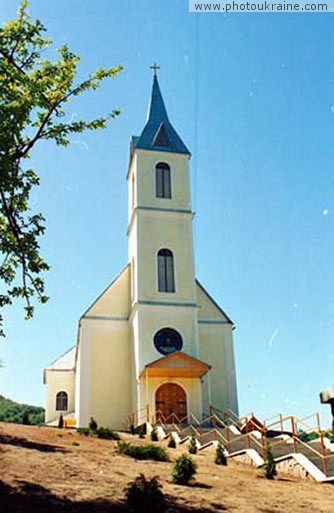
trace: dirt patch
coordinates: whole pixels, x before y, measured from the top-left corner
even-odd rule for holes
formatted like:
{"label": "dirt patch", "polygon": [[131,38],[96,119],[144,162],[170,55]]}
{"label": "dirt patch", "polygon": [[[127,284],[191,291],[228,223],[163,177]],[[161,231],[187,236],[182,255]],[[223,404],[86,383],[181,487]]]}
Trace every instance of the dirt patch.
{"label": "dirt patch", "polygon": [[[170,478],[172,462],[137,461],[117,454],[115,442],[88,438],[73,431],[0,423],[0,511],[7,513],[90,513],[123,512],[127,511],[123,501],[125,486],[141,472],[147,477],[158,476],[168,499],[170,512],[183,512],[278,513],[282,512],[305,513],[333,513],[334,495],[334,486],[289,478],[266,481],[256,469],[231,462],[226,468],[214,465],[212,451],[200,453],[194,456],[198,469],[195,482],[189,487],[174,485]],[[172,460],[188,450],[185,445],[168,451]],[[140,444],[146,442],[127,434],[120,434],[124,440]]]}

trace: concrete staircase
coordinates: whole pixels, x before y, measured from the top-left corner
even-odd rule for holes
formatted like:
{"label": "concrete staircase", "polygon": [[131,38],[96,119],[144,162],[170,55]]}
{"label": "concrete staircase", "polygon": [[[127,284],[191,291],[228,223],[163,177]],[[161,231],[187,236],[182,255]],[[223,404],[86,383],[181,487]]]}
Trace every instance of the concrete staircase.
{"label": "concrete staircase", "polygon": [[209,447],[220,442],[224,447],[229,458],[234,458],[259,466],[264,463],[267,443],[269,443],[279,470],[288,471],[292,469],[294,474],[304,477],[308,475],[320,482],[334,482],[334,444],[324,438],[320,430],[318,416],[316,428],[308,426],[308,432],[319,433],[319,438],[310,442],[303,442],[299,439],[302,425],[304,435],[306,423],[291,416],[287,417],[279,416],[279,420],[270,423],[258,420],[253,414],[239,419],[231,415],[231,412],[213,412],[201,422],[190,414],[188,423],[184,422],[163,423],[160,416],[158,423],[161,438],[166,437],[172,432],[179,444],[186,443],[193,434],[196,438],[198,449],[204,451]]}

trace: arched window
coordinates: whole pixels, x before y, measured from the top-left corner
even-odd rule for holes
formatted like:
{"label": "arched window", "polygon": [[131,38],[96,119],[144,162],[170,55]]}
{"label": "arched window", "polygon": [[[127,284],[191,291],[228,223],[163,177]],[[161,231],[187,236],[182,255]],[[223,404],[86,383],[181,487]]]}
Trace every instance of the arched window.
{"label": "arched window", "polygon": [[68,395],[65,391],[61,391],[57,393],[56,398],[56,410],[59,411],[67,411],[68,409]]}
{"label": "arched window", "polygon": [[158,268],[158,288],[159,292],[175,292],[174,267],[173,258],[173,254],[170,250],[166,249],[161,249],[158,253],[158,263],[157,261]]}
{"label": "arched window", "polygon": [[162,163],[158,163],[155,169],[156,187],[156,198],[164,198],[171,199],[171,174],[169,165],[161,162]]}

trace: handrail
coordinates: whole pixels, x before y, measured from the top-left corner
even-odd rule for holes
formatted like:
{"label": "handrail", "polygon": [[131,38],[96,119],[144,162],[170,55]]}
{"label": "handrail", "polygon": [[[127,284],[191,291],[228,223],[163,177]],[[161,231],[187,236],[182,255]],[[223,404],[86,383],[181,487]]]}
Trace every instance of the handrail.
{"label": "handrail", "polygon": [[320,422],[320,420],[319,413],[316,412],[301,419],[298,419],[297,418],[298,422],[303,422],[314,416],[316,417],[317,426],[320,432],[321,431]]}
{"label": "handrail", "polygon": [[281,419],[282,414],[277,413],[275,414],[270,417],[266,418],[263,422],[265,424],[266,424],[273,419],[277,417],[280,417]]}
{"label": "handrail", "polygon": [[[328,477],[328,460],[334,459],[334,454],[329,454],[324,443],[324,434],[321,432],[319,414],[315,413],[299,419],[291,415],[284,416],[280,414],[276,414],[264,421],[252,413],[248,416],[244,416],[239,418],[230,410],[222,410],[211,405],[210,408],[210,415],[205,417],[200,421],[192,412],[181,418],[173,413],[166,416],[158,409],[152,417],[152,422],[162,426],[166,433],[172,429],[176,431],[181,439],[187,432],[195,435],[201,444],[206,439],[212,437],[222,440],[230,454],[231,446],[242,439],[245,440],[245,446],[249,447],[253,444],[259,447],[264,459],[266,456],[266,434],[270,431],[277,431],[273,428],[279,426],[278,432],[288,432],[294,445],[294,452],[298,452],[298,444],[307,449],[321,460],[324,474]],[[315,448],[312,444],[302,441],[299,437],[299,429],[301,425],[309,430],[304,433],[312,432],[316,432],[319,437],[318,441],[320,446],[320,451]],[[132,413],[128,416],[128,420],[135,426],[144,415],[146,422],[150,420],[150,412],[148,405]],[[231,425],[237,426],[239,431],[245,421],[250,428],[258,431],[261,435],[258,439],[253,435],[251,431],[237,435],[231,433],[229,429]],[[283,440],[271,439],[271,445],[275,447],[286,442]],[[317,425],[313,427],[304,421],[308,421],[314,417]],[[201,431],[201,429],[206,429],[209,425],[214,427],[208,431]],[[278,420],[269,423],[267,422],[278,416]],[[261,426],[255,422],[252,417],[259,420]],[[284,428],[287,421],[289,424],[288,428]],[[221,429],[226,430],[223,435]],[[187,424],[184,428],[181,426]]]}

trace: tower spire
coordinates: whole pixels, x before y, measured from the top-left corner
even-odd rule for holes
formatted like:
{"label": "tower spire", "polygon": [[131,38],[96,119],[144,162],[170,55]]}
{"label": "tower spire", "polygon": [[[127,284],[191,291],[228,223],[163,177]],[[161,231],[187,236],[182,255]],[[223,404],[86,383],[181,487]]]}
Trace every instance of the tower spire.
{"label": "tower spire", "polygon": [[153,82],[149,108],[147,122],[140,136],[135,142],[134,147],[139,148],[160,151],[165,151],[190,155],[189,151],[179,136],[170,122],[159,85],[157,74],[157,70],[161,67],[155,63],[150,66],[153,71]]}

